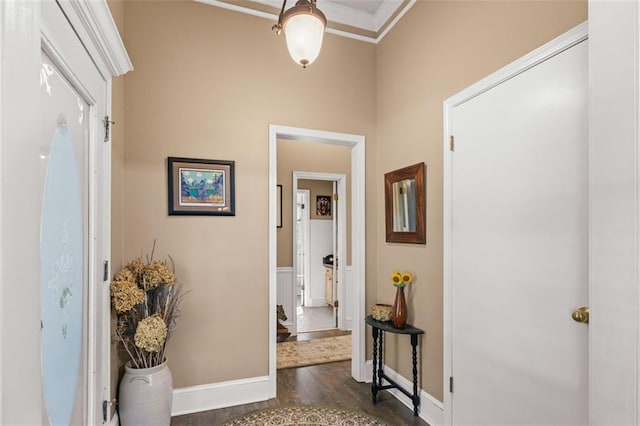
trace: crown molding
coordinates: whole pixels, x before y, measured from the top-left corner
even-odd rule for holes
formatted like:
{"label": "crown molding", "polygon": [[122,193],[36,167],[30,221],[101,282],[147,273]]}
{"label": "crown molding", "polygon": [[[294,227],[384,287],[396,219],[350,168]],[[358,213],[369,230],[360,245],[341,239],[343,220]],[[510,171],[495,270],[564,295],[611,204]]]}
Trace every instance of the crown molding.
{"label": "crown molding", "polygon": [[[336,4],[320,3],[319,7],[327,17],[329,23],[333,22],[362,30],[370,31],[379,34],[375,37],[368,36],[346,29],[339,29],[327,27],[326,32],[335,35],[374,44],[378,44],[416,2],[416,0],[410,0],[381,33],[380,30],[396,12],[398,8],[405,4],[405,0],[386,0],[377,11],[375,15]],[[277,0],[250,0],[243,3],[249,6],[228,2],[224,0],[193,0],[197,2],[266,19],[277,21],[278,17],[277,13],[270,13],[250,7],[251,3],[258,4],[279,10],[283,5]],[[378,21],[383,23],[378,25]]]}

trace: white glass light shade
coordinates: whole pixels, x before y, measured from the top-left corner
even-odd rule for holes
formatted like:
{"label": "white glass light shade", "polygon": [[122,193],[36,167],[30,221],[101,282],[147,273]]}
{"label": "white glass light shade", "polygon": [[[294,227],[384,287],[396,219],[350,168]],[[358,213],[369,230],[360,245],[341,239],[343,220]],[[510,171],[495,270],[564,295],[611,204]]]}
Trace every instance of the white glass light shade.
{"label": "white glass light shade", "polygon": [[283,30],[285,34],[287,46],[290,54],[294,61],[305,67],[315,61],[319,55],[321,49],[325,27],[324,23],[318,16],[309,14],[296,14],[285,21],[283,25]]}

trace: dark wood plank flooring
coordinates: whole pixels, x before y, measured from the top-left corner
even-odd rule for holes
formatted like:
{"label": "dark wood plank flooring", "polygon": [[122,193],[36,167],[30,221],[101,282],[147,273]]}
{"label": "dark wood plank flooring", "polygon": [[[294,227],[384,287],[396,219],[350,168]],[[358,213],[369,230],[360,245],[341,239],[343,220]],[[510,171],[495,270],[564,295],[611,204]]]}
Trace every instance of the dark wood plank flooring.
{"label": "dark wood plank flooring", "polygon": [[[252,411],[265,408],[302,404],[309,405],[337,407],[352,410],[359,410],[384,420],[393,425],[428,425],[422,419],[413,416],[412,411],[384,390],[378,393],[378,405],[372,405],[370,384],[356,382],[351,376],[351,361],[344,361],[312,366],[279,370],[277,372],[277,398],[266,401],[175,417],[172,418],[171,426],[194,426],[217,425]],[[315,333],[300,333],[296,340],[307,340],[311,338],[326,337],[344,332],[325,332]]]}

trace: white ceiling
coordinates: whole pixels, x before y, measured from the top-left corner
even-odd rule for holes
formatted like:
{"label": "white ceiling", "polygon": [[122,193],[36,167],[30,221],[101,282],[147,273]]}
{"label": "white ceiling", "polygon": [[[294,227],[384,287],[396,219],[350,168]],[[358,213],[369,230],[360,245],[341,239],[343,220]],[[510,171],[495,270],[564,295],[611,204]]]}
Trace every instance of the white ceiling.
{"label": "white ceiling", "polygon": [[[375,14],[384,2],[384,0],[325,0],[325,3],[334,3],[340,5],[344,7],[348,7],[365,12],[371,14]],[[322,3],[322,0],[319,1]]]}
{"label": "white ceiling", "polygon": [[[406,0],[317,0],[317,6],[326,16],[329,23],[328,32],[347,37],[354,38],[373,43],[377,43],[404,13],[414,4],[416,0],[410,0],[407,4]],[[234,4],[228,3],[223,0],[195,0],[200,2],[257,16],[277,20],[277,16],[257,10],[258,4],[269,6],[279,11],[282,7],[282,0],[244,0]],[[364,35],[356,31],[345,29],[338,30],[330,27],[332,23],[340,24],[360,30],[368,31],[377,35],[374,36]],[[385,27],[385,25],[402,6],[402,11],[395,20]],[[294,6],[297,0],[287,0],[286,10]],[[384,33],[380,33],[384,26]]]}
{"label": "white ceiling", "polygon": [[[317,6],[326,16],[329,22],[334,22],[373,32],[378,32],[382,27],[402,4],[405,0],[317,0]],[[282,0],[250,0],[280,9],[282,6]],[[296,0],[287,0],[287,9],[295,5]]]}

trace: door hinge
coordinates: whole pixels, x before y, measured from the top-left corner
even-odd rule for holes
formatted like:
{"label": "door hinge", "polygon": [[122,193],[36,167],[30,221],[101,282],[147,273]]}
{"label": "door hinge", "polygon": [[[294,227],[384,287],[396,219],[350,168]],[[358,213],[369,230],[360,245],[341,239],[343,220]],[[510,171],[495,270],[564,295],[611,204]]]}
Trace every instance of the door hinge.
{"label": "door hinge", "polygon": [[333,305],[336,309],[337,308],[339,307],[339,303],[338,300],[334,300]]}
{"label": "door hinge", "polygon": [[110,401],[104,400],[102,404],[103,418],[103,423],[105,423],[108,421],[109,407],[117,403],[117,399],[114,399]]}
{"label": "door hinge", "polygon": [[334,201],[338,201],[339,199],[339,197],[337,193],[335,194],[333,194],[333,199]]}
{"label": "door hinge", "polygon": [[109,277],[108,273],[109,271],[109,261],[107,260],[105,260],[103,266],[103,281],[108,281]]}
{"label": "door hinge", "polygon": [[108,142],[110,139],[110,129],[112,124],[115,124],[115,122],[110,120],[110,116],[105,116],[103,120],[104,125],[105,129],[105,135],[104,142]]}
{"label": "door hinge", "polygon": [[453,378],[452,375],[449,379],[449,392],[452,393],[453,393],[454,386],[453,382]]}
{"label": "door hinge", "polygon": [[451,135],[450,138],[450,151],[454,151],[455,145],[455,140],[453,135]]}

